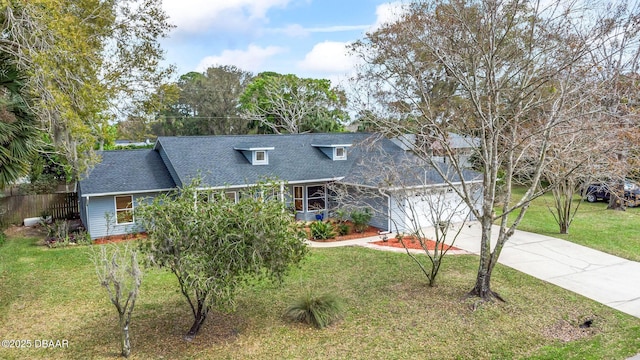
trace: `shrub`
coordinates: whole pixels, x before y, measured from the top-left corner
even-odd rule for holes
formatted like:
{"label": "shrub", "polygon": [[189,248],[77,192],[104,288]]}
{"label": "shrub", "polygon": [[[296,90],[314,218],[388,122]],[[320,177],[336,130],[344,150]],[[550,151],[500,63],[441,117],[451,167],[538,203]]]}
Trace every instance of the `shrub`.
{"label": "shrub", "polygon": [[93,243],[89,234],[84,228],[72,228],[67,220],[58,220],[50,224],[45,222],[41,223],[47,228],[47,236],[45,240],[46,245],[52,248],[64,247],[71,244],[84,245],[89,245]]}
{"label": "shrub", "polygon": [[344,308],[341,300],[331,294],[326,294],[318,296],[314,296],[311,292],[309,292],[298,299],[290,306],[286,310],[284,316],[289,320],[313,325],[321,329],[341,319],[343,315]]}
{"label": "shrub", "polygon": [[89,245],[93,244],[93,242],[90,235],[86,230],[82,229],[81,229],[76,232],[78,233],[73,234],[73,237],[75,241],[78,245]]}
{"label": "shrub", "polygon": [[0,247],[5,243],[6,239],[6,235],[1,231],[0,232]]}
{"label": "shrub", "polygon": [[350,227],[345,223],[339,223],[337,227],[338,229],[338,234],[341,235],[348,235],[350,230]]}
{"label": "shrub", "polygon": [[43,221],[42,224],[46,226],[47,232],[47,236],[45,242],[48,246],[53,248],[58,247],[62,247],[67,246],[70,242],[70,235],[68,222],[63,220],[58,220],[50,224]]}
{"label": "shrub", "polygon": [[356,232],[363,232],[367,227],[368,223],[371,219],[373,215],[370,210],[370,209],[366,208],[362,211],[356,210],[350,213],[350,215],[353,222],[354,226]]}
{"label": "shrub", "polygon": [[316,221],[310,224],[311,235],[313,239],[325,240],[334,237],[335,234],[332,223],[320,221]]}

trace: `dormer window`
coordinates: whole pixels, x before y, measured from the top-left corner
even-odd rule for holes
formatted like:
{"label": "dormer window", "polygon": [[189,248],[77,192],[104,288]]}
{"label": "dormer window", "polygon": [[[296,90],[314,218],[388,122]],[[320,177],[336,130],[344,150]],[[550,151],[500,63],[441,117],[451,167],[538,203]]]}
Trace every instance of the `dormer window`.
{"label": "dormer window", "polygon": [[262,150],[257,150],[253,152],[253,158],[254,156],[253,163],[254,165],[263,164],[268,164],[267,154],[266,151]]}
{"label": "dormer window", "polygon": [[253,165],[269,165],[269,151],[274,149],[274,147],[266,147],[244,146],[237,146],[233,149],[240,151],[247,160]]}
{"label": "dormer window", "polygon": [[343,160],[347,160],[347,148],[353,146],[350,144],[312,144],[312,146],[317,148],[328,157],[334,161]]}

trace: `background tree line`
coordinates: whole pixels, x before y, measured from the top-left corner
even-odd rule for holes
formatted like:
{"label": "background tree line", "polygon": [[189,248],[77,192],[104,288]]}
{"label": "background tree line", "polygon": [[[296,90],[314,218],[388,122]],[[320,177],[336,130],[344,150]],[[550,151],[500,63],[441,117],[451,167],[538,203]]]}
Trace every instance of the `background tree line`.
{"label": "background tree line", "polygon": [[292,74],[280,74],[272,72],[264,72],[256,75],[233,66],[213,66],[202,72],[190,72],[181,76],[177,82],[167,84],[159,89],[156,97],[163,100],[163,108],[152,117],[131,117],[118,124],[118,137],[139,140],[161,136],[180,136],[322,132],[342,131],[349,119],[346,109],[346,96],[344,91],[331,86],[330,80],[323,79],[301,78]]}

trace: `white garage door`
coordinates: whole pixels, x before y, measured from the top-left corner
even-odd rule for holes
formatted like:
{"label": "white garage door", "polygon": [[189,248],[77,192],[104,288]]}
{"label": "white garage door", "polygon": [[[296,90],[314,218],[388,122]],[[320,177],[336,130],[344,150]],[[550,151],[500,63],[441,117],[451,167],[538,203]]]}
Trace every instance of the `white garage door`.
{"label": "white garage door", "polygon": [[404,199],[398,199],[403,205],[399,219],[403,220],[404,226],[399,224],[400,230],[407,231],[411,231],[417,226],[421,228],[433,226],[433,221],[449,221],[453,223],[458,223],[464,221],[468,218],[469,212],[468,207],[454,191],[450,190],[449,191],[439,189],[424,193],[415,193],[403,196]]}

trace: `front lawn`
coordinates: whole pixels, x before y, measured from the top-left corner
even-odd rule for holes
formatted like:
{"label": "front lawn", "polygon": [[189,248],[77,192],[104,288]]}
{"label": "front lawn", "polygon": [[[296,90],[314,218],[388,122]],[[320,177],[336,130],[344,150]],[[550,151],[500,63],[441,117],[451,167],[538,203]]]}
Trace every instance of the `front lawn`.
{"label": "front lawn", "polygon": [[[629,208],[625,211],[619,211],[607,210],[607,202],[589,203],[585,201],[580,206],[574,221],[569,230],[569,234],[564,235],[559,233],[559,228],[547,206],[553,206],[553,197],[550,193],[533,201],[518,229],[555,237],[563,239],[614,255],[635,261],[640,261],[640,208]],[[525,192],[519,188],[515,190],[517,195],[521,195]],[[580,198],[576,196],[576,201]]]}
{"label": "front lawn", "polygon": [[[409,258],[403,254],[357,247],[313,249],[300,269],[293,271],[280,286],[261,282],[239,293],[236,311],[228,315],[217,313],[211,315],[194,341],[188,342],[182,339],[192,322],[188,306],[178,291],[176,281],[169,273],[147,269],[133,318],[132,333],[132,359],[327,359],[342,358],[365,359],[503,359],[522,358],[545,359],[623,359],[636,353],[640,347],[640,320],[498,264],[493,277],[494,289],[507,299],[507,303],[485,304],[473,311],[473,300],[462,300],[474,281],[477,264],[476,256],[447,256],[441,272],[439,286],[430,289]],[[119,351],[116,313],[96,279],[94,268],[88,257],[88,247],[50,249],[37,245],[37,238],[10,237],[0,248],[0,339],[36,339],[69,340],[68,349],[0,349],[1,359],[100,359],[115,358]],[[334,293],[345,301],[346,312],[343,321],[324,330],[285,322],[281,314],[291,302],[309,289]],[[590,318],[594,326],[582,330],[577,326]]]}

